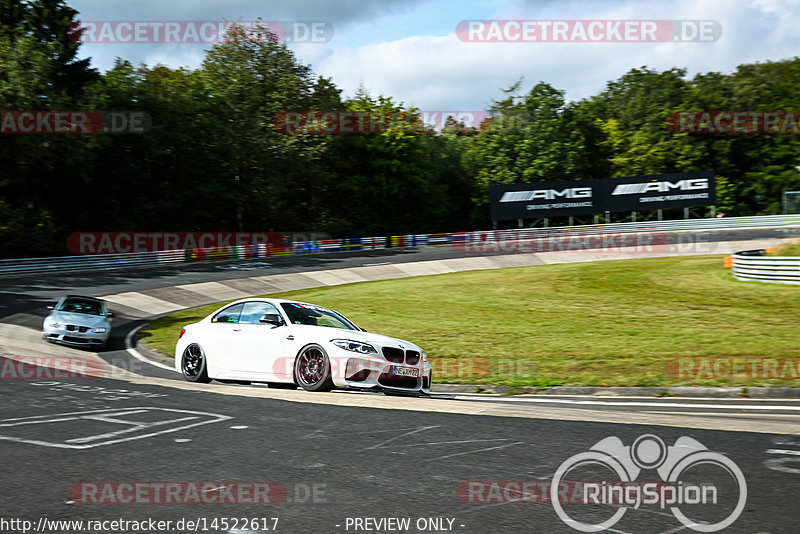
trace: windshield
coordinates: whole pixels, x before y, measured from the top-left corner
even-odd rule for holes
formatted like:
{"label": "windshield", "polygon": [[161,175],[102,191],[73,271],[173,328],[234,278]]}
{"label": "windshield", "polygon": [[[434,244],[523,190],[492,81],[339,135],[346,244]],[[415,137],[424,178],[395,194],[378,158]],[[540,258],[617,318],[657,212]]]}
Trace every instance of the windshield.
{"label": "windshield", "polygon": [[78,299],[70,298],[72,299],[67,299],[58,307],[57,311],[101,316],[103,315],[101,303],[97,301],[84,299]]}
{"label": "windshield", "polygon": [[281,306],[288,317],[291,324],[300,324],[318,326],[323,326],[351,330],[360,330],[360,328],[336,312],[322,307],[309,304],[293,303],[282,303]]}

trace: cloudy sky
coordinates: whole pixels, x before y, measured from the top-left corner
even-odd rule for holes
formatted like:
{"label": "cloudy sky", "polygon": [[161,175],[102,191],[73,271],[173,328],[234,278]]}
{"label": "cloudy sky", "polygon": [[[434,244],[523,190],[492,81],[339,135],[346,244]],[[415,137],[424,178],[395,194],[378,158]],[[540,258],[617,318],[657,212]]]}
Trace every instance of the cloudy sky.
{"label": "cloudy sky", "polygon": [[[310,64],[316,73],[331,78],[349,96],[362,84],[373,94],[384,94],[424,110],[482,110],[521,77],[525,91],[540,80],[566,91],[568,99],[580,99],[600,92],[608,81],[616,78],[632,68],[646,66],[660,70],[675,67],[687,68],[690,75],[711,71],[731,72],[741,63],[790,58],[800,54],[800,33],[796,29],[800,14],[799,0],[333,0],[224,0],[66,0],[80,12],[81,21],[214,21],[249,20],[318,22],[333,30],[333,37],[325,42],[289,44],[302,62]],[[701,41],[617,42],[589,42],[569,33],[568,42],[540,42],[548,25],[539,25],[526,42],[485,42],[461,40],[455,30],[460,21],[492,21],[550,21],[583,20],[585,28],[593,21],[713,21],[722,34],[713,40]],[[92,57],[94,67],[107,70],[118,56],[136,63],[198,67],[209,44],[177,43],[99,43],[82,45],[82,55]],[[514,26],[504,22],[496,26],[512,37],[519,35]],[[488,37],[490,28],[484,25],[484,31],[472,35]],[[594,36],[605,36],[597,29],[609,27],[596,25]]]}

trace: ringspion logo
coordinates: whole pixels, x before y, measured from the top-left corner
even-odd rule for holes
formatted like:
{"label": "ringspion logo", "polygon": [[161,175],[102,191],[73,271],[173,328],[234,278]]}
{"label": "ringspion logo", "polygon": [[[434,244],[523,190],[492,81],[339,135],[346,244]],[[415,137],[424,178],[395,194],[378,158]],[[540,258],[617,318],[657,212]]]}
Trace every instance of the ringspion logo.
{"label": "ringspion logo", "polygon": [[[558,517],[571,528],[583,532],[596,532],[609,529],[619,522],[629,509],[637,509],[644,505],[656,505],[663,509],[667,508],[683,526],[699,532],[716,532],[726,528],[735,522],[743,511],[747,498],[747,486],[745,478],[739,467],[725,455],[712,451],[693,438],[682,436],[671,446],[667,446],[661,438],[652,434],[640,435],[629,447],[619,437],[608,437],[598,442],[585,452],[574,455],[562,463],[555,472],[550,489],[550,500]],[[561,482],[587,468],[596,470],[605,468],[614,478],[600,481],[596,479],[582,484],[583,505],[616,505],[607,509],[611,516],[600,522],[596,513],[590,517],[598,522],[589,522],[579,514],[589,510],[582,508],[568,513],[559,498]],[[695,482],[698,476],[709,477],[708,468],[715,468],[716,475],[725,477],[727,484],[722,485],[712,482]],[[633,484],[642,472],[654,470],[659,475],[661,482]],[[735,483],[736,491],[729,491],[731,482]],[[691,518],[685,510],[691,510]]]}

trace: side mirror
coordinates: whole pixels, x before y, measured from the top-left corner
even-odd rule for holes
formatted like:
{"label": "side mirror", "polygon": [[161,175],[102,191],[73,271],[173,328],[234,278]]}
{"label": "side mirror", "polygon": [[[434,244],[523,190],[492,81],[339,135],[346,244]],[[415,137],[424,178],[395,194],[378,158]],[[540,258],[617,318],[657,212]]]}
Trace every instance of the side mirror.
{"label": "side mirror", "polygon": [[106,315],[109,319],[110,318],[114,317],[114,313],[110,311],[107,311]]}
{"label": "side mirror", "polygon": [[278,314],[264,314],[259,320],[260,323],[265,324],[271,324],[275,326],[280,326],[284,324],[283,318]]}
{"label": "side mirror", "polygon": [[53,305],[49,305],[45,307],[49,310],[54,310],[55,306]]}

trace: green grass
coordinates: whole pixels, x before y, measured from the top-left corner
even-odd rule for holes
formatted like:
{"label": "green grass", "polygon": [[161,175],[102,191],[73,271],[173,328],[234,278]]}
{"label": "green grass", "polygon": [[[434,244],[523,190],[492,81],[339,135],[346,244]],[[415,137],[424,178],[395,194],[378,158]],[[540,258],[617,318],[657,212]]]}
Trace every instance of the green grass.
{"label": "green grass", "polygon": [[794,240],[778,247],[771,253],[768,255],[775,256],[800,256],[800,240]]}
{"label": "green grass", "polygon": [[[722,266],[722,256],[692,256],[541,266],[469,272],[362,283],[282,293],[282,297],[308,301],[340,310],[365,329],[412,341],[426,349],[436,372],[434,381],[545,387],[555,385],[618,386],[716,385],[746,386],[767,385],[799,386],[797,359],[792,374],[783,373],[784,378],[678,378],[668,372],[668,365],[677,358],[757,357],[796,358],[800,355],[800,336],[797,325],[800,314],[800,287],[735,281]],[[219,307],[214,305],[159,318],[143,330],[142,337],[150,347],[171,356],[181,326],[195,321]]]}

